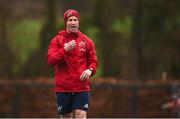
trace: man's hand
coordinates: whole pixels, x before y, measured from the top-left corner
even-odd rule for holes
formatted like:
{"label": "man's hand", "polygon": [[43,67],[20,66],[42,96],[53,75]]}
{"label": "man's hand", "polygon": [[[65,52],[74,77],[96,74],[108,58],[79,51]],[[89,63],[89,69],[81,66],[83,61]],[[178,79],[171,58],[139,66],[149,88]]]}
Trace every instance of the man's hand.
{"label": "man's hand", "polygon": [[90,77],[92,73],[93,72],[89,69],[85,70],[82,74],[81,73],[80,80],[83,81],[90,78]]}
{"label": "man's hand", "polygon": [[75,48],[76,44],[75,40],[73,40],[69,42],[64,44],[64,49],[67,51],[69,51]]}

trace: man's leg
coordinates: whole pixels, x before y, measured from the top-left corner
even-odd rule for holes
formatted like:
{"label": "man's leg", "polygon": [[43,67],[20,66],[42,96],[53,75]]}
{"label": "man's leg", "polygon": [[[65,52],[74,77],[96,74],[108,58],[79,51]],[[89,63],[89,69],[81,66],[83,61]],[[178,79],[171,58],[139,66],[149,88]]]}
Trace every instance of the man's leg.
{"label": "man's leg", "polygon": [[59,113],[61,118],[72,118],[73,117],[72,108],[72,100],[71,102],[72,98],[71,100],[72,96],[72,93],[66,93],[58,92],[57,94],[56,92],[57,98],[57,107],[58,105],[57,109],[58,113]]}
{"label": "man's leg", "polygon": [[75,110],[74,111],[74,117],[77,118],[86,118],[87,116],[87,112],[83,110],[77,109]]}
{"label": "man's leg", "polygon": [[87,116],[87,112],[89,107],[90,93],[91,92],[76,92],[78,93],[74,93],[73,97],[72,110],[73,108],[74,117],[77,118],[86,118]]}

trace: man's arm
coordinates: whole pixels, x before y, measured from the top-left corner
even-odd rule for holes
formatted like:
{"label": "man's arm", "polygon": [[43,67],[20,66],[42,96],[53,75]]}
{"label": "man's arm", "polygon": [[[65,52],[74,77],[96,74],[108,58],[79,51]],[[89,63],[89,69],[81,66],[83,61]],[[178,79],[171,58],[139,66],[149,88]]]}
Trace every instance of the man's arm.
{"label": "man's arm", "polygon": [[88,56],[87,61],[88,59],[88,69],[87,69],[81,74],[80,79],[82,81],[83,81],[90,78],[92,76],[96,73],[96,68],[97,70],[98,64],[97,57],[94,43],[90,40],[88,41],[89,43]]}
{"label": "man's arm", "polygon": [[89,46],[88,59],[88,70],[89,68],[92,72],[91,76],[95,74],[96,72],[96,70],[98,66],[98,62],[97,58],[95,45],[92,40],[89,40]]}
{"label": "man's arm", "polygon": [[59,48],[59,38],[61,38],[57,35],[50,43],[48,48],[47,59],[49,65],[54,66],[62,61],[63,61],[65,52],[66,52],[64,48],[64,47]]}

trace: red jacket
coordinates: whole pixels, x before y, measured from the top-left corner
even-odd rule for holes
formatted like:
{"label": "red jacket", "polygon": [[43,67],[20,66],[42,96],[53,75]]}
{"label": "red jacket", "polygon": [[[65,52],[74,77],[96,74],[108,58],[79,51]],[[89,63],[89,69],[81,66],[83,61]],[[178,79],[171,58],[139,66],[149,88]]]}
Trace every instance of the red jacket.
{"label": "red jacket", "polygon": [[[64,31],[60,31],[58,35],[53,39],[52,40],[49,46],[47,56],[48,64],[54,67],[55,71],[55,91],[58,92],[73,92],[90,91],[90,82],[91,81],[87,80],[83,82],[80,80],[80,76],[84,70],[88,69],[89,68],[93,68],[93,74],[97,73],[96,72],[97,65],[97,58],[95,48],[95,46],[92,40],[79,31],[75,34],[70,34],[63,30]],[[76,47],[73,50],[66,52],[64,48],[64,44],[70,41],[75,39],[76,43]]]}

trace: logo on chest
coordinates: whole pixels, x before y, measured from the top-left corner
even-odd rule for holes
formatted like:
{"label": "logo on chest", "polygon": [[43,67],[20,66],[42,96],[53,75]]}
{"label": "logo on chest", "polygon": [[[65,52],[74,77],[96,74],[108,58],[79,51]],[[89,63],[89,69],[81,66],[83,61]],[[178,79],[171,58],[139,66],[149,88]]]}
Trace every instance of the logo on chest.
{"label": "logo on chest", "polygon": [[81,41],[81,43],[80,41],[78,45],[79,51],[86,51],[86,45],[84,41]]}

